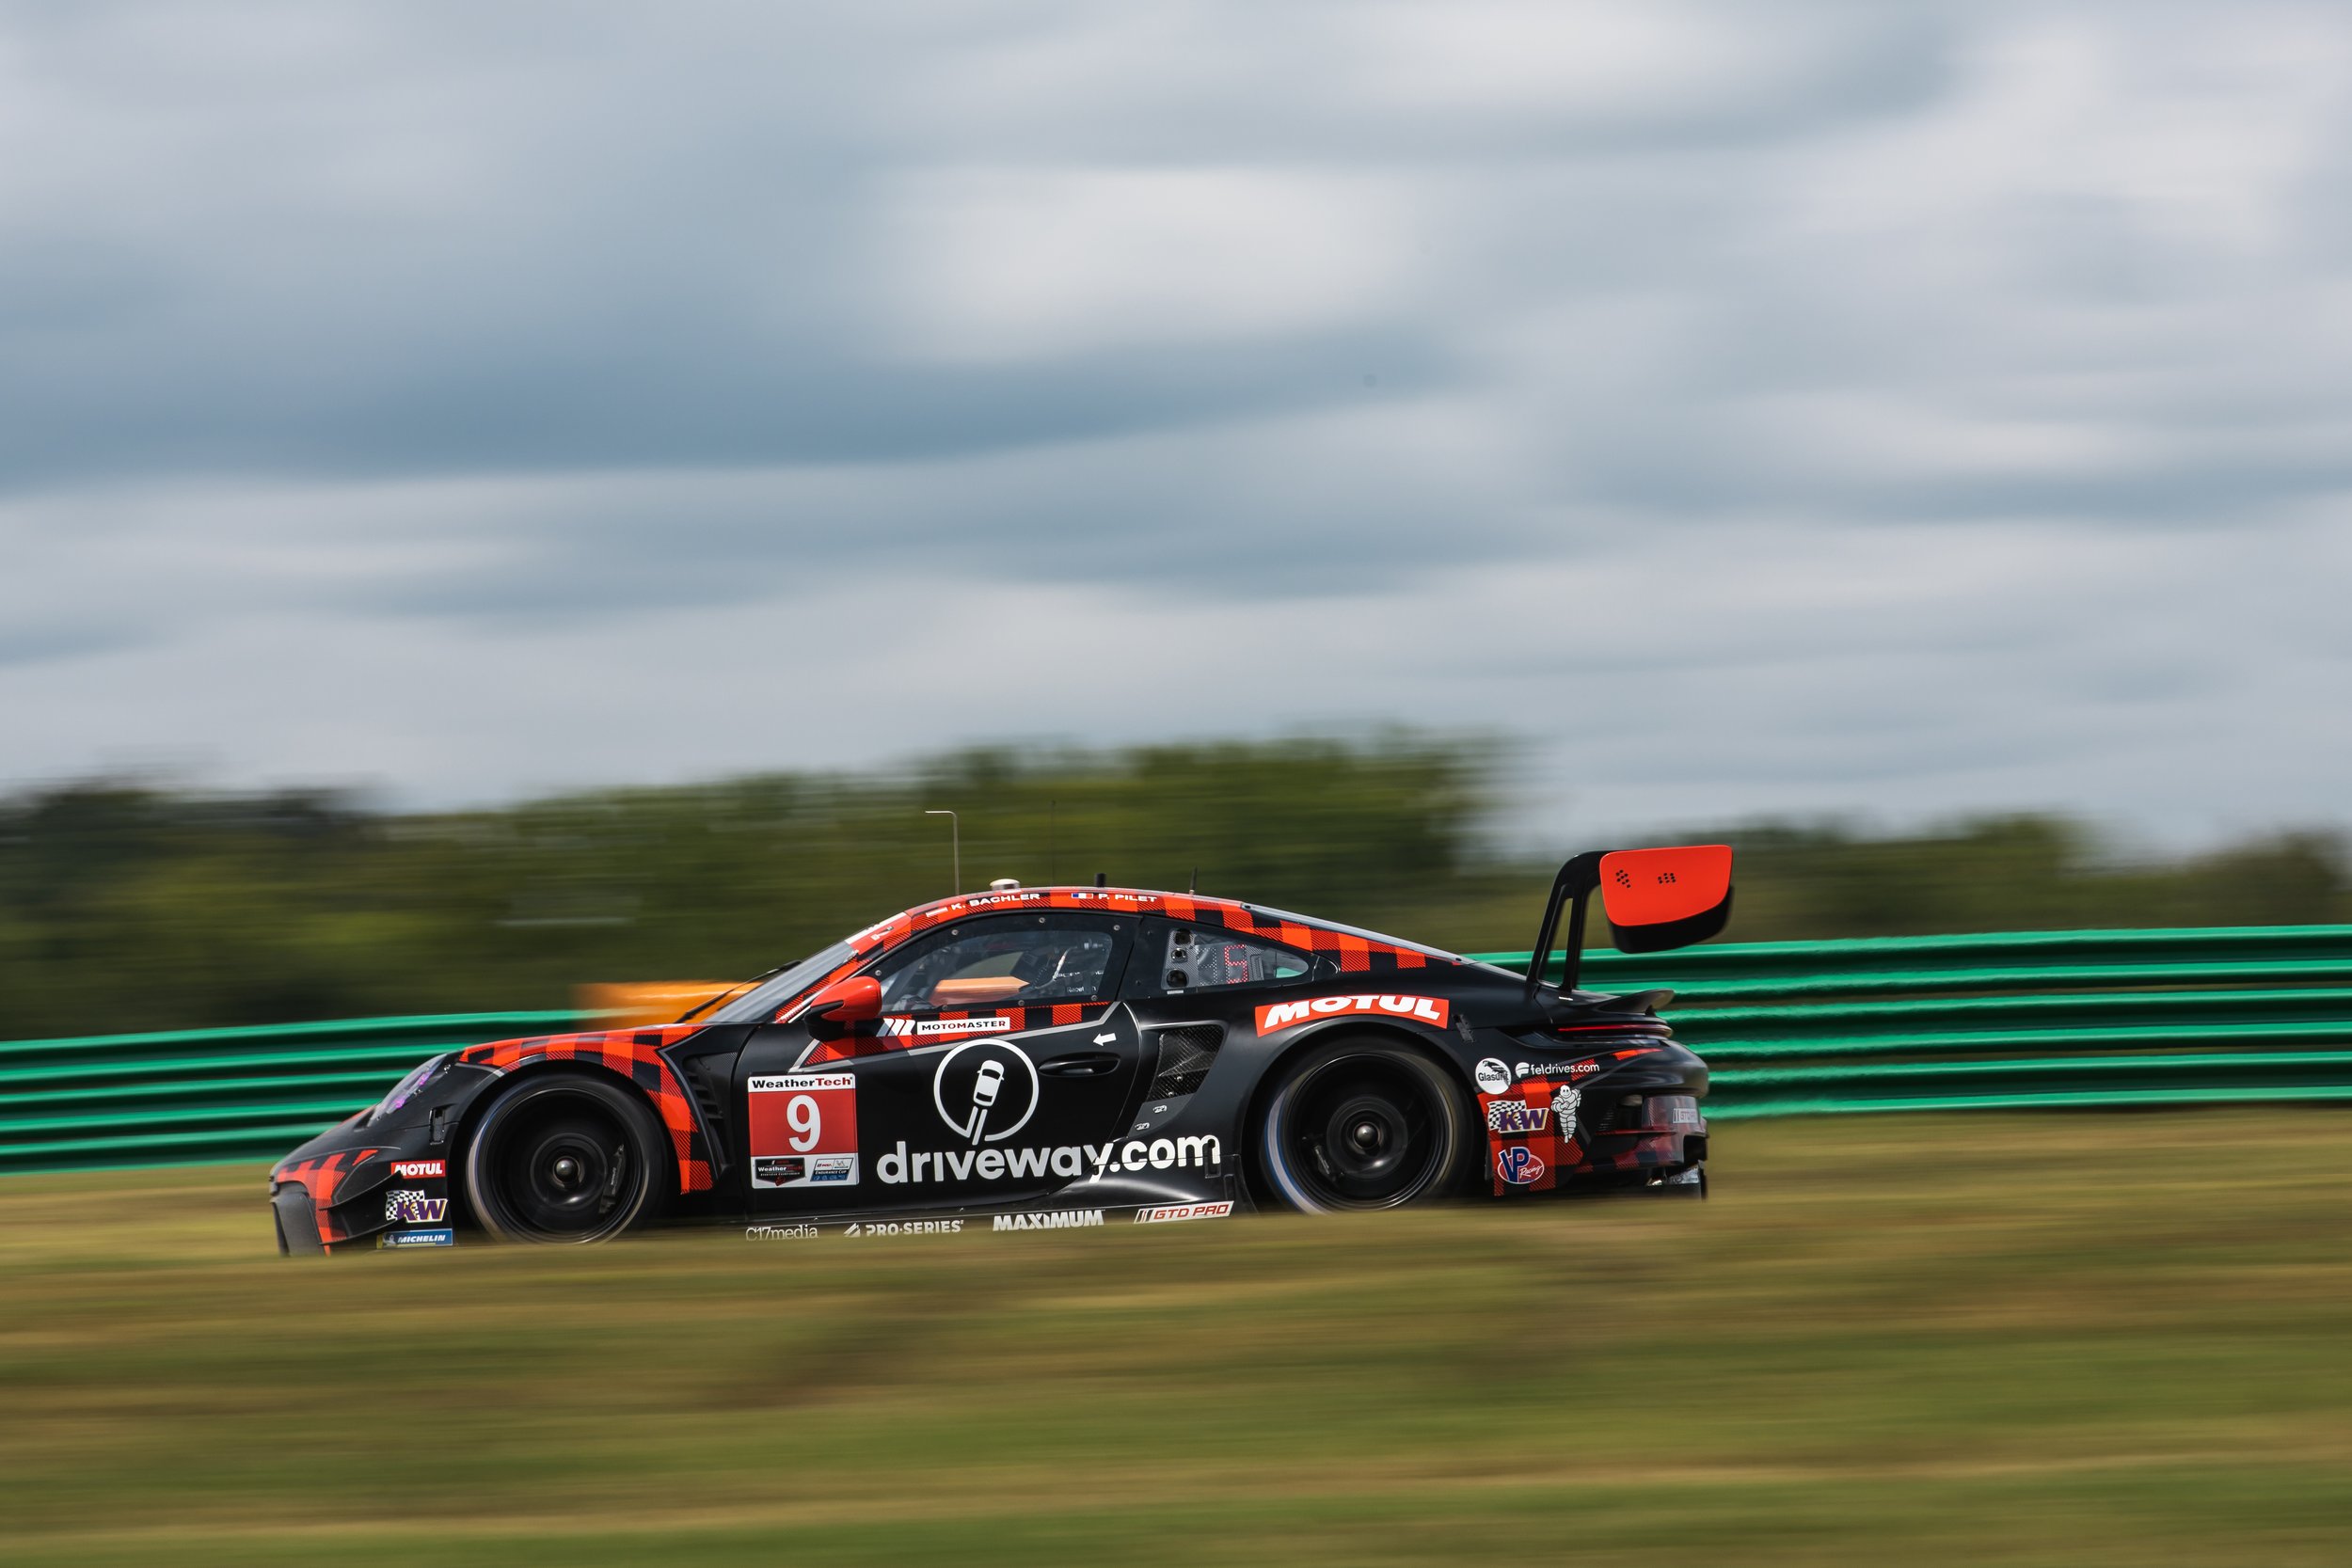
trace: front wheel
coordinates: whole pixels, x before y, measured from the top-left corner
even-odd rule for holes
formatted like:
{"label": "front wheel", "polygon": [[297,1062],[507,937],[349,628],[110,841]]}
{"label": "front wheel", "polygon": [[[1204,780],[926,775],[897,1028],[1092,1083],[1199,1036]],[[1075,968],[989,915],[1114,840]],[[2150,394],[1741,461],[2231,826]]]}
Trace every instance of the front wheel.
{"label": "front wheel", "polygon": [[491,1235],[505,1242],[587,1243],[606,1240],[654,1218],[661,1206],[668,1165],[662,1131],[641,1098],[621,1085],[579,1071],[538,1074],[510,1085],[492,1102],[475,1130],[464,1164],[466,1189],[474,1215]]}
{"label": "front wheel", "polygon": [[1442,1197],[1458,1186],[1466,1164],[1470,1124],[1463,1095],[1442,1067],[1418,1051],[1397,1043],[1366,1039],[1338,1041],[1309,1052],[1284,1070],[1264,1108],[1256,1141],[1268,1183],[1281,1203],[1306,1212],[1397,1208]]}

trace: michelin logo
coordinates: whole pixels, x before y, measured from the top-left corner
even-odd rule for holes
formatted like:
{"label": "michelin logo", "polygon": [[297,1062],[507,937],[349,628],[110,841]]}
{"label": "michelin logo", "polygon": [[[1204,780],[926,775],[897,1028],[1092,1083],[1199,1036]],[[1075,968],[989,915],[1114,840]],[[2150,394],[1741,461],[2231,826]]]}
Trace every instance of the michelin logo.
{"label": "michelin logo", "polygon": [[379,1249],[391,1249],[422,1246],[454,1246],[454,1228],[395,1230],[379,1236],[377,1243]]}

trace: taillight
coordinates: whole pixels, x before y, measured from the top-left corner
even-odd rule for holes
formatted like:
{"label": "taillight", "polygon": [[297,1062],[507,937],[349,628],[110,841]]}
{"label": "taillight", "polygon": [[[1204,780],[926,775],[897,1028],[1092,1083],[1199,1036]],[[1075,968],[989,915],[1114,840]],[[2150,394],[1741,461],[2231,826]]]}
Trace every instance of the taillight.
{"label": "taillight", "polygon": [[1697,1132],[1703,1125],[1696,1096],[1676,1094],[1647,1097],[1642,1114],[1643,1130],[1653,1132]]}

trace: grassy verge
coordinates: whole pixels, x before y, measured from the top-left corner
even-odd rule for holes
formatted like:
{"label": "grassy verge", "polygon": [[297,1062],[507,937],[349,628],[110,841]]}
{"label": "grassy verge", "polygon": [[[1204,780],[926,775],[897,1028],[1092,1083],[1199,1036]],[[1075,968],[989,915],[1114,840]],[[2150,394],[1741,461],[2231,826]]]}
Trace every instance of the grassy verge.
{"label": "grassy verge", "polygon": [[1406,1563],[1500,1558],[1779,1564],[2334,1564],[2352,1533],[2352,1121],[2329,1112],[1851,1118],[1727,1127],[1712,1203],[1493,1211],[878,1242],[763,1244],[701,1232],[578,1253],[481,1251],[284,1262],[272,1256],[259,1174],[224,1167],[0,1180],[0,1555],[14,1562],[313,1563],[328,1553],[440,1564],[772,1563]]}

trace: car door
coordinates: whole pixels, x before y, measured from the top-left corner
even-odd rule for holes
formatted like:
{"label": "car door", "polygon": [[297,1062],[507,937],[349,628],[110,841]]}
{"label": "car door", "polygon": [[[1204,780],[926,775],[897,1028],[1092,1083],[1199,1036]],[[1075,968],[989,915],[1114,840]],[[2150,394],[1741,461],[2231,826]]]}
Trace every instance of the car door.
{"label": "car door", "polygon": [[1134,933],[1134,918],[1051,911],[979,916],[925,934],[866,968],[882,986],[882,1015],[869,1034],[819,1042],[799,1022],[762,1028],[746,1047],[739,1070],[751,1210],[764,1214],[1004,1206],[1031,1202],[1088,1174],[1089,1152],[1119,1132],[1137,1088],[1142,1046],[1130,1010],[1117,1000]]}
{"label": "car door", "polygon": [[1247,1037],[1253,1008],[1264,1003],[1313,992],[1318,979],[1327,979],[1327,964],[1313,954],[1261,938],[1242,936],[1223,928],[1150,917],[1141,920],[1124,992],[1156,1066],[1146,1123],[1134,1129],[1137,1133],[1160,1125],[1184,1108],[1171,1103],[1200,1091],[1221,1048],[1237,1031]]}

